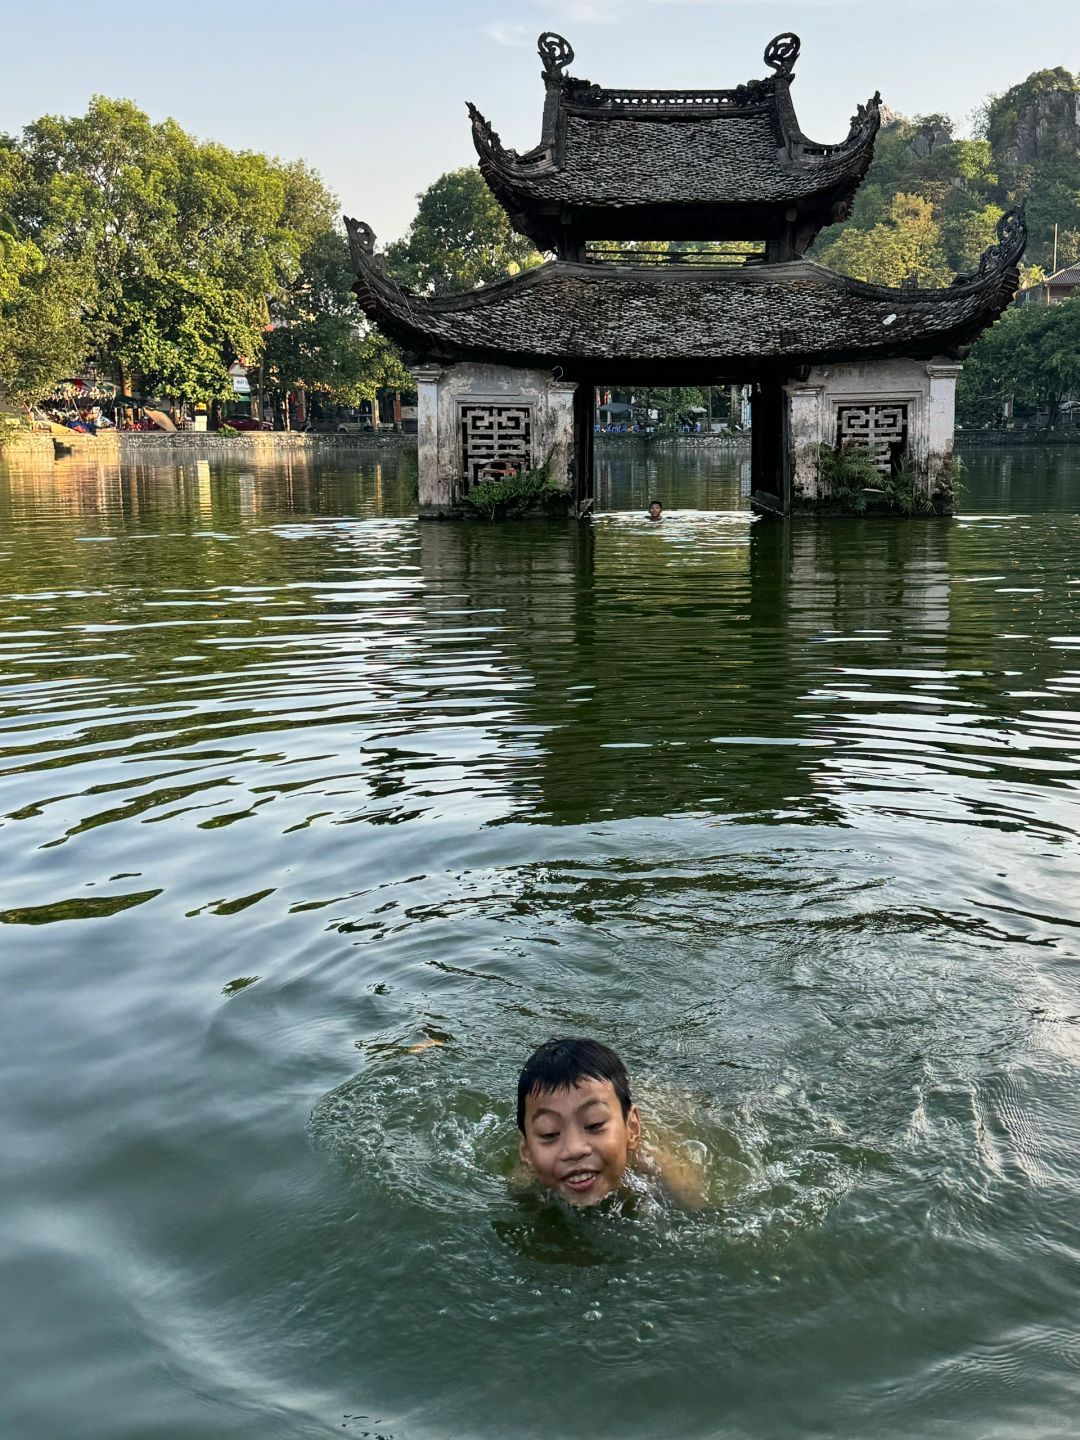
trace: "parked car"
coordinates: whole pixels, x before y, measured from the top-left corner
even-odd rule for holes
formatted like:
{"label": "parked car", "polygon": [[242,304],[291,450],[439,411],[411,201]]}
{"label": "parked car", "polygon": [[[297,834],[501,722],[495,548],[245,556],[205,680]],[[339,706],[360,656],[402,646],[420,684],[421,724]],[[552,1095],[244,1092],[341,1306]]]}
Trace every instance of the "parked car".
{"label": "parked car", "polygon": [[340,422],[337,426],[337,433],[352,434],[373,431],[373,426],[370,419],[363,419],[361,420]]}
{"label": "parked car", "polygon": [[233,418],[222,422],[239,431],[266,431],[274,429],[270,421],[261,420],[251,416],[242,416]]}

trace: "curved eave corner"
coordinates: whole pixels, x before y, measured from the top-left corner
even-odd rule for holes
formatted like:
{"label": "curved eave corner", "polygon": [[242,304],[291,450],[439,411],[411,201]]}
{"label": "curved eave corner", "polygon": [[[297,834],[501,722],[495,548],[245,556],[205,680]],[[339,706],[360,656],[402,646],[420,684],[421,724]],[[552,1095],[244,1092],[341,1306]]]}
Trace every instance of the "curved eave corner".
{"label": "curved eave corner", "polygon": [[[541,222],[531,214],[528,206],[524,204],[515,184],[518,166],[522,158],[515,152],[506,150],[492,126],[472,102],[466,102],[471,124],[471,132],[481,174],[493,195],[504,211],[515,230],[526,235],[542,250],[554,248],[558,241]],[[528,156],[532,176],[555,169],[550,150],[542,144]]]}
{"label": "curved eave corner", "polygon": [[1023,206],[1016,206],[1001,217],[996,224],[997,242],[984,251],[975,270],[957,276],[949,289],[930,293],[947,295],[968,289],[980,296],[981,302],[975,311],[969,333],[965,335],[965,343],[971,342],[998,319],[1014,300],[1020,284],[1020,263],[1027,245],[1028,231]]}
{"label": "curved eave corner", "polygon": [[860,104],[851,119],[849,133],[841,143],[829,146],[812,141],[801,132],[785,86],[784,95],[786,103],[779,109],[788,145],[799,157],[797,163],[810,177],[818,170],[828,169],[834,172],[826,188],[842,188],[852,199],[871,164],[881,123],[881,96],[877,91],[865,106]]}
{"label": "curved eave corner", "polygon": [[346,216],[344,220],[352,260],[356,273],[356,278],[351,288],[366,317],[378,326],[379,330],[408,352],[425,350],[423,329],[412,321],[411,311],[412,301],[410,294],[386,275],[382,259],[375,254],[375,233],[366,223]]}
{"label": "curved eave corner", "polygon": [[921,289],[911,280],[898,287],[884,287],[857,280],[811,262],[817,270],[851,290],[901,306],[920,306],[931,322],[937,305],[959,299],[966,303],[963,318],[951,326],[935,330],[932,324],[928,325],[928,340],[935,334],[949,346],[968,345],[1000,318],[1015,298],[1020,283],[1020,262],[1026,246],[1028,235],[1023,207],[1015,207],[1000,218],[996,225],[997,242],[984,251],[975,269],[956,276],[951,285],[945,288]]}

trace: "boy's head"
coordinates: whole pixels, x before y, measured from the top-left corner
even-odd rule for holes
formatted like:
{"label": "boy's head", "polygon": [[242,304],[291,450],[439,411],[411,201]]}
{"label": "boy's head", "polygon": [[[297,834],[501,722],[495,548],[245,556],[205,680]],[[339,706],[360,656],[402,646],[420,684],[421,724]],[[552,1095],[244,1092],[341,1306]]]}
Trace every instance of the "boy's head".
{"label": "boy's head", "polygon": [[553,1189],[574,1206],[592,1205],[616,1188],[640,1139],[640,1116],[631,1101],[626,1070],[618,1056],[606,1046],[588,1038],[569,1038],[547,1041],[530,1056],[519,1076],[517,1102],[520,1158],[526,1167],[545,1188]]}
{"label": "boy's head", "polygon": [[654,499],[649,503],[648,510],[649,518],[653,520],[659,520],[662,516],[663,507],[658,500]]}

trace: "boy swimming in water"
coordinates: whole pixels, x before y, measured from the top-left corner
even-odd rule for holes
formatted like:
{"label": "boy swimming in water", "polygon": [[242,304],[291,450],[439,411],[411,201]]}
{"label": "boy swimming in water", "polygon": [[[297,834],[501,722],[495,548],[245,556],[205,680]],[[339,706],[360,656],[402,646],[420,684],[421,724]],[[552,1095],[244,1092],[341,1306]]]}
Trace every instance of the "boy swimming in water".
{"label": "boy swimming in water", "polygon": [[642,1140],[641,1117],[631,1099],[627,1073],[621,1059],[605,1045],[588,1038],[565,1038],[545,1042],[529,1058],[519,1076],[517,1098],[520,1160],[531,1177],[575,1207],[593,1206],[620,1187],[628,1170],[658,1178],[673,1198],[687,1205],[701,1204],[704,1198],[702,1169]]}

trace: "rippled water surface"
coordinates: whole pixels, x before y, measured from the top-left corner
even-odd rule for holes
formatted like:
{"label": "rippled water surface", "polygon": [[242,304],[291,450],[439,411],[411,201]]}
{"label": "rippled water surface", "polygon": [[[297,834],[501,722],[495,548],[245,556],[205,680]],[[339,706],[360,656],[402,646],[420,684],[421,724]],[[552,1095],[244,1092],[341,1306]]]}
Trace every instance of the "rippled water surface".
{"label": "rippled water surface", "polygon": [[[932,521],[751,522],[739,455],[614,441],[597,455],[601,513],[592,525],[419,525],[412,514],[415,462],[350,456],[255,469],[226,465],[0,468],[0,1273],[7,1302],[0,1349],[0,1432],[8,1440],[259,1440],[344,1434],[413,1440],[483,1437],[1075,1437],[1080,1406],[1080,1073],[1080,516],[1080,451],[972,455],[961,515]],[[548,1034],[594,1032],[623,1051],[646,1113],[708,1148],[710,1196],[705,1210],[570,1214],[511,1188],[514,1080],[525,1053]],[[674,508],[659,528],[639,517],[654,492]]]}

